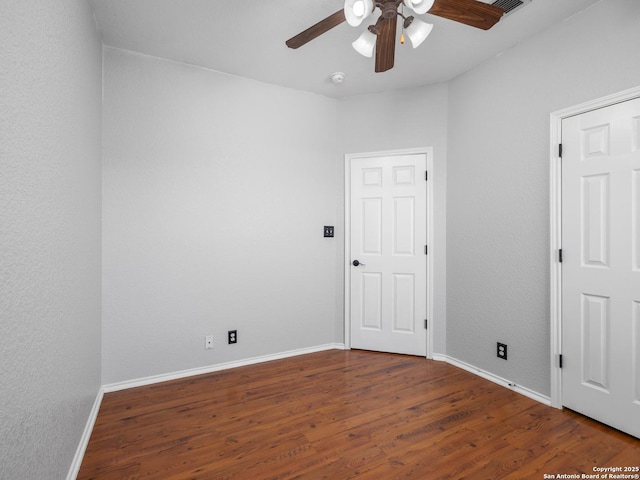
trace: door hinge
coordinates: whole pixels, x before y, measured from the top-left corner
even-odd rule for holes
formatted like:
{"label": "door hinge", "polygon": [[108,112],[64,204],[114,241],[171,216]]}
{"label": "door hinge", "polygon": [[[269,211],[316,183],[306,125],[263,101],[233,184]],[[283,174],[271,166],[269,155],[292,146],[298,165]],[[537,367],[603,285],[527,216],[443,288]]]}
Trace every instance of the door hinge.
{"label": "door hinge", "polygon": [[560,249],[558,251],[558,259],[559,263],[562,263],[563,261],[563,251],[564,250]]}
{"label": "door hinge", "polygon": [[561,353],[559,356],[559,368],[563,369],[563,356]]}
{"label": "door hinge", "polygon": [[425,255],[428,255],[428,247],[426,244],[424,249]]}
{"label": "door hinge", "polygon": [[428,171],[426,171],[425,174],[425,181],[428,181]]}
{"label": "door hinge", "polygon": [[427,329],[428,329],[428,319],[425,319],[424,324],[424,328]]}
{"label": "door hinge", "polygon": [[558,155],[561,159],[563,155],[563,145],[561,142],[558,146]]}

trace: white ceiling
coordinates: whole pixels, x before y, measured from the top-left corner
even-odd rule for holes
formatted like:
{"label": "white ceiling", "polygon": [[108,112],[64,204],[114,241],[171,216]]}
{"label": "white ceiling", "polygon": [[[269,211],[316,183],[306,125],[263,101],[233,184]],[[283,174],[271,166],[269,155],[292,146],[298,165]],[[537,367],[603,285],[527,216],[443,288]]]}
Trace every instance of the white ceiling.
{"label": "white ceiling", "polygon": [[[374,73],[374,60],[357,54],[350,45],[365,28],[365,23],[356,29],[344,23],[296,50],[285,47],[286,40],[342,8],[342,0],[92,0],[98,25],[106,45],[203,67],[240,76],[332,97],[340,97],[405,88],[447,81],[552,25],[558,23],[593,4],[599,0],[535,0],[504,18],[490,30],[484,31],[428,14],[419,17],[435,25],[432,34],[415,50],[408,43],[396,45],[395,67],[388,72]],[[345,81],[339,85],[333,85],[329,75],[335,71],[345,72]]]}

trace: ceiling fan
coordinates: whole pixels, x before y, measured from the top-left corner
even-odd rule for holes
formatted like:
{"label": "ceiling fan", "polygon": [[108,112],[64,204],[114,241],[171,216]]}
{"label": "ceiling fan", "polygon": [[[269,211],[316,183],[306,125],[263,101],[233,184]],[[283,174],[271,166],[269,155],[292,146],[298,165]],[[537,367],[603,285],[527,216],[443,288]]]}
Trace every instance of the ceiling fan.
{"label": "ceiling fan", "polygon": [[295,49],[305,44],[345,21],[352,26],[359,26],[364,19],[373,14],[377,7],[380,11],[380,17],[352,44],[356,51],[366,56],[372,56],[375,46],[375,72],[384,72],[394,67],[395,47],[398,17],[403,18],[401,42],[404,43],[404,31],[406,31],[415,49],[428,36],[433,26],[413,17],[404,15],[404,6],[416,14],[428,13],[484,30],[488,30],[496,24],[504,14],[503,8],[475,0],[345,0],[344,8],[340,10],[286,41],[288,47]]}

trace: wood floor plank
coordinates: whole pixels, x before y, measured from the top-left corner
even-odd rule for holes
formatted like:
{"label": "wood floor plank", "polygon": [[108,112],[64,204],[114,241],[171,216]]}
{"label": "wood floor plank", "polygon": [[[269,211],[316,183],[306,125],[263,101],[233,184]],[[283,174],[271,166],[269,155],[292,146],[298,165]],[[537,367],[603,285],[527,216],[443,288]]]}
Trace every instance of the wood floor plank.
{"label": "wood floor plank", "polygon": [[631,466],[640,464],[640,441],[568,410],[553,409],[448,364],[413,357],[370,352],[333,350],[105,394],[78,477],[79,480],[308,479],[488,479],[538,479],[547,474],[591,474],[594,466]]}

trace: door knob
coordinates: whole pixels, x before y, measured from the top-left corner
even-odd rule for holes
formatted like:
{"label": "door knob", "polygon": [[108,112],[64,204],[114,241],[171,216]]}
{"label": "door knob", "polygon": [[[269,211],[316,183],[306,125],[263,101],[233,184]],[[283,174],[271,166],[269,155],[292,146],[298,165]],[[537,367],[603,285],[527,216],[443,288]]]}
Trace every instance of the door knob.
{"label": "door knob", "polygon": [[363,266],[366,264],[359,262],[357,259],[352,262],[352,265],[358,267],[356,266],[363,265]]}

